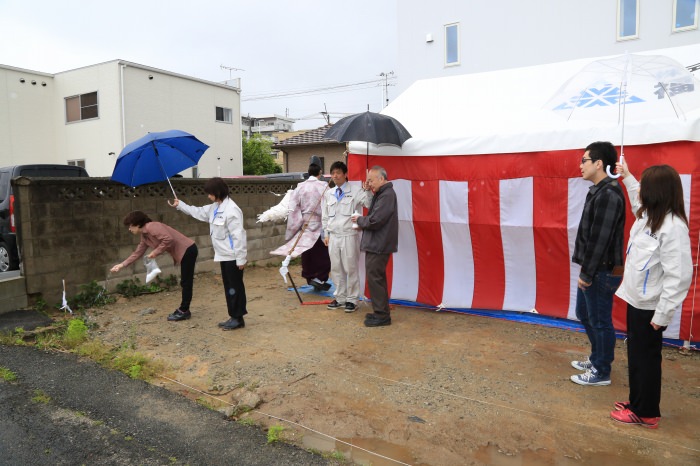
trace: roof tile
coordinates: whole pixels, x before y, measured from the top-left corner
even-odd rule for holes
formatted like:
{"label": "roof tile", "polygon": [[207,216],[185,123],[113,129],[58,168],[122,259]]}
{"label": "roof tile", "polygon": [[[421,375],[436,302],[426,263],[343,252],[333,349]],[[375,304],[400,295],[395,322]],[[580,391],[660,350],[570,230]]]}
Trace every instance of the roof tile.
{"label": "roof tile", "polygon": [[274,147],[309,144],[332,143],[342,144],[336,140],[324,138],[325,133],[334,125],[329,124],[319,128],[311,130],[290,138],[281,141],[274,145]]}

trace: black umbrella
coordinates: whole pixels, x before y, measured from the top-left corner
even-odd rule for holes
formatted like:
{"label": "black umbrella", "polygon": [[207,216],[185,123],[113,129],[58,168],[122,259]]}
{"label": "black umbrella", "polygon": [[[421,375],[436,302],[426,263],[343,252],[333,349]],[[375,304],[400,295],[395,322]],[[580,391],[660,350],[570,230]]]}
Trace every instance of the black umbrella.
{"label": "black umbrella", "polygon": [[337,122],[325,133],[324,137],[330,139],[342,142],[356,141],[367,142],[367,154],[368,156],[370,142],[379,145],[392,145],[401,147],[406,140],[412,137],[406,128],[397,120],[389,116],[368,111],[361,113],[348,116],[343,118]]}

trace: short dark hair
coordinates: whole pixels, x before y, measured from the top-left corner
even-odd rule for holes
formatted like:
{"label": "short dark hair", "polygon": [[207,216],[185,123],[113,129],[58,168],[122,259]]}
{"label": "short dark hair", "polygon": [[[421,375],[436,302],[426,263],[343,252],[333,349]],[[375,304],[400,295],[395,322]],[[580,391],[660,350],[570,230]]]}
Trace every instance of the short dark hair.
{"label": "short dark hair", "polygon": [[585,150],[589,152],[589,155],[592,161],[601,160],[603,163],[604,168],[610,165],[610,171],[613,172],[618,158],[617,152],[614,146],[609,142],[598,141],[588,145]]}
{"label": "short dark hair", "polygon": [[318,177],[321,172],[321,167],[315,164],[311,164],[310,166],[309,164],[308,172],[310,176]]}
{"label": "short dark hair", "polygon": [[206,181],[203,188],[205,193],[213,195],[216,200],[222,201],[229,196],[229,188],[222,178],[218,177],[214,177]]}
{"label": "short dark hair", "polygon": [[330,170],[331,174],[334,170],[339,169],[345,174],[347,174],[348,169],[345,163],[341,161],[336,161],[331,165]]}
{"label": "short dark hair", "polygon": [[152,221],[143,211],[136,210],[138,211],[133,211],[126,215],[123,220],[123,224],[126,226],[136,226],[141,228]]}

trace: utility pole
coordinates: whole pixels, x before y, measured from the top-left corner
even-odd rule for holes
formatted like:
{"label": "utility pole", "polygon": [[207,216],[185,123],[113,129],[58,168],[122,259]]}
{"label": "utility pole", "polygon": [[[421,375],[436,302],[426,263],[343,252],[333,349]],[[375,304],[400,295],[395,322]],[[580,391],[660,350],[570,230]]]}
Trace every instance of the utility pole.
{"label": "utility pole", "polygon": [[392,71],[388,72],[382,72],[379,76],[384,78],[384,81],[382,85],[383,89],[383,107],[387,106],[389,102],[388,87],[390,85],[388,82],[389,76],[393,76],[395,72]]}
{"label": "utility pole", "polygon": [[330,125],[330,117],[328,113],[326,103],[324,103],[324,109],[325,111],[321,113],[326,121],[327,126],[329,123]]}

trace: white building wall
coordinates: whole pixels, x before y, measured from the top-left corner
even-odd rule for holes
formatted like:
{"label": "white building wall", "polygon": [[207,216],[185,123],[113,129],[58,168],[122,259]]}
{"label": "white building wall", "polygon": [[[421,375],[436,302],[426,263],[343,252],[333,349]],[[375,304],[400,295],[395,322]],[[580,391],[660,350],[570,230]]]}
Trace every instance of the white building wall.
{"label": "white building wall", "polygon": [[[126,65],[124,72],[124,88],[125,96],[124,111],[126,118],[126,144],[150,132],[177,129],[191,133],[210,147],[200,160],[198,167],[199,177],[228,176],[242,175],[243,169],[241,147],[240,94],[233,88],[213,85],[195,80],[185,79],[165,73]],[[216,114],[215,110],[217,106],[232,109],[232,119],[230,123],[216,121]],[[192,177],[192,170],[186,170],[182,176]]]}
{"label": "white building wall", "polygon": [[[672,33],[673,0],[639,0],[639,39],[617,41],[617,0],[596,0],[576,1],[554,0],[438,0],[427,2],[420,0],[400,0],[398,4],[398,92],[403,91],[416,80],[542,64],[581,58],[620,54],[700,43],[700,29]],[[445,45],[444,25],[459,22],[460,64],[456,66],[444,66]],[[425,42],[428,34],[432,35],[433,42]]]}
{"label": "white building wall", "polygon": [[[85,160],[85,168],[91,176],[111,176],[117,156],[108,154],[112,151],[118,155],[121,149],[120,92],[117,61],[113,61],[56,74],[55,104],[52,111],[56,137],[55,151],[57,163],[66,163],[70,160]],[[98,118],[67,122],[65,98],[89,93],[97,91],[98,107]]]}
{"label": "white building wall", "polygon": [[5,166],[29,163],[59,163],[54,156],[54,128],[52,116],[54,81],[51,75],[10,67],[0,67],[0,166]]}
{"label": "white building wall", "polygon": [[[110,62],[89,66],[52,75],[0,65],[0,166],[28,163],[66,163],[72,160],[85,160],[85,166],[91,176],[111,176],[117,157],[125,145],[150,132],[178,129],[191,133],[210,146],[201,159],[198,168],[198,175],[202,177],[243,175],[241,143],[240,96],[238,89],[135,64],[116,60]],[[97,91],[98,97],[98,118],[67,123],[65,98]],[[216,106],[232,109],[231,123],[216,122]],[[191,177],[194,170],[188,169],[181,175]]]}

